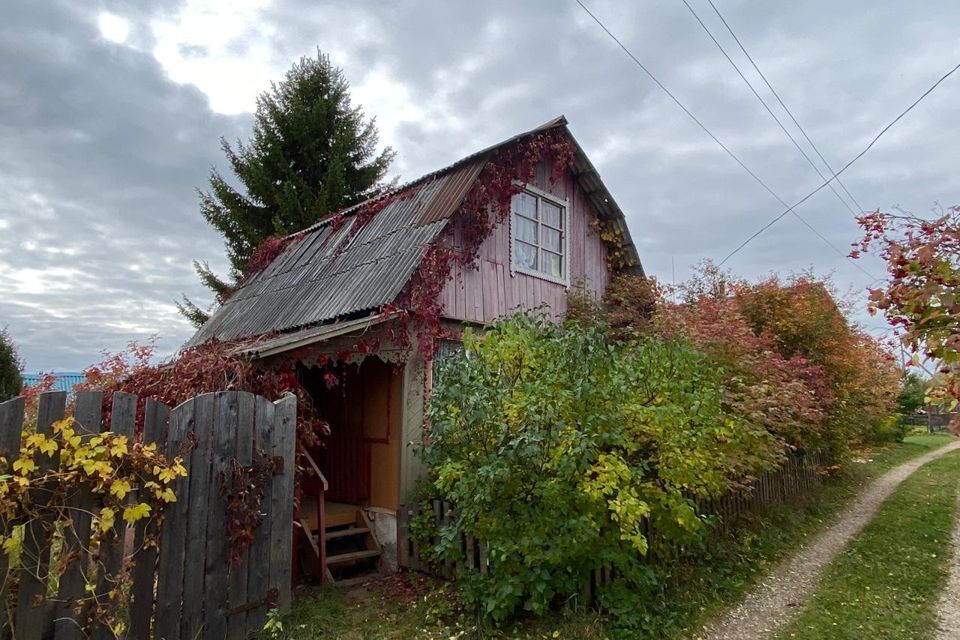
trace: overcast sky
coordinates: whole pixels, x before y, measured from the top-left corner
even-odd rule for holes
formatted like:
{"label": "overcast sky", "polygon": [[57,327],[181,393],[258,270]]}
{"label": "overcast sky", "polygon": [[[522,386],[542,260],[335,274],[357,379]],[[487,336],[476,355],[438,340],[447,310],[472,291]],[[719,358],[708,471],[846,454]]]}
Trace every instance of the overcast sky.
{"label": "overcast sky", "polygon": [[[647,272],[667,281],[686,278],[692,265],[704,258],[720,259],[783,208],[648,79],[572,0],[465,2],[430,0],[316,2],[311,0],[68,1],[5,0],[0,8],[0,325],[9,327],[29,371],[78,369],[98,360],[100,351],[159,334],[161,351],[172,352],[193,333],[172,304],[181,293],[209,303],[190,266],[195,257],[225,271],[222,241],[199,216],[195,191],[222,160],[218,139],[248,136],[256,96],[301,56],[324,50],[347,72],[356,102],[378,121],[383,141],[399,152],[392,173],[408,180],[563,113],[626,214]],[[835,170],[861,150],[876,132],[960,59],[958,2],[846,1],[759,2],[715,0],[722,14]],[[781,197],[792,203],[821,181],[679,0],[587,1],[588,5],[678,98]],[[959,203],[956,154],[959,143],[960,74],[944,83],[843,176],[845,185],[864,209],[903,207],[926,213],[933,205]],[[789,215],[731,260],[727,266],[747,278],[808,268],[834,275],[842,290],[862,291],[870,280],[796,219]],[[814,228],[845,253],[858,234],[851,213],[826,189],[797,210]],[[689,1],[764,97],[775,104],[705,0]],[[883,275],[882,264],[867,260],[860,265],[875,276]],[[859,314],[874,334],[884,323]]]}

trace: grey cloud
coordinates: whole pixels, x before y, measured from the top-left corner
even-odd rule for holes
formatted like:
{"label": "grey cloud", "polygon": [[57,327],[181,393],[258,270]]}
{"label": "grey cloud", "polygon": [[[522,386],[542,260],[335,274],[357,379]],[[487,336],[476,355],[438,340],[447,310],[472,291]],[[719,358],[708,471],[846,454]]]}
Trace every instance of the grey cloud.
{"label": "grey cloud", "polygon": [[[171,84],[151,56],[150,20],[177,14],[179,2],[150,9],[129,0],[101,5],[131,21],[133,47],[110,44],[98,37],[93,15],[65,4],[13,3],[0,30],[0,217],[0,269],[51,268],[68,262],[84,275],[67,278],[77,291],[27,294],[0,280],[0,324],[9,323],[33,367],[84,364],[84,347],[117,346],[136,332],[161,331],[171,349],[190,333],[168,305],[180,290],[203,297],[188,264],[196,256],[222,266],[221,243],[198,217],[193,187],[202,185],[209,167],[219,161],[218,137],[246,137],[251,118],[214,115],[199,89]],[[320,48],[337,55],[355,86],[382,75],[408,92],[424,116],[396,122],[390,141],[400,153],[395,171],[409,179],[447,164],[465,154],[563,113],[624,209],[648,271],[666,280],[686,277],[689,267],[704,257],[718,259],[782,209],[647,79],[574,3],[549,1],[462,3],[433,0],[326,2],[275,0],[235,45],[238,56],[267,47],[278,78],[294,59]],[[960,46],[950,28],[960,17],[960,7],[948,0],[926,1],[921,9],[893,1],[762,3],[729,0],[717,4],[836,170],[960,56]],[[653,72],[786,201],[797,200],[820,181],[680,3],[595,1],[587,3]],[[960,88],[960,78],[944,85],[843,177],[864,208],[902,206],[919,211],[958,200],[951,151],[960,140],[953,124]],[[835,274],[841,290],[863,288],[868,280],[789,215],[730,262],[735,272],[750,277],[810,267]],[[798,210],[842,251],[857,237],[856,223],[830,192],[823,191]],[[692,2],[732,55],[737,52],[707,3]],[[374,94],[363,105],[368,114],[392,121],[390,96]],[[73,257],[23,246],[30,242],[74,248]],[[181,50],[202,59],[206,54],[201,46],[185,42]],[[862,266],[879,276],[883,266],[867,260]]]}

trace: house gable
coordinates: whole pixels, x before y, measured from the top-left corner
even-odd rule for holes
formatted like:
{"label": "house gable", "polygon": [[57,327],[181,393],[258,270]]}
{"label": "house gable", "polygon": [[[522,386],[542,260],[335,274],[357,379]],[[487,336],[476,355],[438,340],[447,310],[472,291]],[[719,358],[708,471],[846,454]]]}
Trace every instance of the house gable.
{"label": "house gable", "polygon": [[[532,195],[562,207],[563,242],[561,255],[563,266],[560,278],[523,269],[514,258],[515,220],[513,214],[498,224],[480,246],[475,264],[471,267],[454,266],[454,271],[440,295],[444,318],[487,324],[515,310],[530,310],[546,304],[555,316],[566,312],[567,292],[572,287],[581,288],[595,297],[602,296],[610,279],[608,249],[600,234],[597,214],[571,170],[551,179],[549,166],[544,163],[539,165],[532,180],[526,186]],[[462,246],[462,224],[454,218],[450,241],[455,248]]]}

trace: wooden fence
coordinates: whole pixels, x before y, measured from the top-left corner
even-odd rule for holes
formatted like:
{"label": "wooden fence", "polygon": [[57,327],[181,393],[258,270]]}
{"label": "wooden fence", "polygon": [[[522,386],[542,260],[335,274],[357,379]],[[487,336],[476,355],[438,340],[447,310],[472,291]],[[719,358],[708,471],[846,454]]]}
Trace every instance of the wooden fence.
{"label": "wooden fence", "polygon": [[[269,608],[285,609],[290,603],[296,399],[290,395],[276,402],[249,393],[231,391],[200,395],[172,409],[148,398],[144,407],[142,431],[136,424],[138,397],[122,393],[114,393],[109,425],[101,423],[103,393],[79,391],[73,401],[77,430],[84,438],[108,430],[145,444],[154,443],[170,457],[183,454],[188,475],[172,485],[177,498],[162,517],[156,546],[142,544],[157,520],[141,521],[131,528],[118,518],[113,542],[98,550],[89,549],[91,514],[99,512],[98,497],[85,487],[76,487],[65,499],[73,520],[68,527],[38,520],[0,523],[5,536],[18,526],[24,530],[19,565],[9,566],[6,554],[0,557],[3,608],[0,612],[0,640],[114,638],[114,632],[94,619],[89,628],[78,612],[93,593],[107,596],[122,574],[130,591],[121,638],[178,640],[244,638],[263,627]],[[265,514],[239,564],[231,562],[223,484],[236,463],[249,469],[268,464],[273,473],[264,474],[261,508]],[[24,417],[24,398],[17,398],[0,404],[0,454],[10,463],[20,449]],[[39,397],[36,431],[53,438],[53,424],[66,415],[66,392],[46,392]],[[55,470],[59,457],[37,456],[36,463]],[[0,474],[10,472],[2,464]]]}
{"label": "wooden fence", "polygon": [[[718,499],[698,504],[698,510],[703,515],[716,516],[716,530],[725,531],[733,527],[740,518],[749,513],[758,513],[789,501],[805,494],[821,483],[826,459],[823,454],[817,452],[790,458],[778,469],[763,474],[747,487]],[[402,505],[398,515],[399,540],[398,559],[401,566],[451,579],[465,571],[477,571],[484,573],[489,571],[486,546],[482,542],[465,535],[460,536],[460,560],[456,562],[447,560],[438,565],[422,558],[419,547],[409,534],[410,521],[422,513],[420,505]],[[609,583],[614,577],[611,568],[598,567],[582,580],[581,595],[591,601],[598,585]],[[434,500],[431,505],[435,524],[439,526],[452,521],[452,506],[444,501]],[[648,530],[646,532],[652,548],[657,543],[656,534]],[[431,546],[439,541],[433,539]]]}

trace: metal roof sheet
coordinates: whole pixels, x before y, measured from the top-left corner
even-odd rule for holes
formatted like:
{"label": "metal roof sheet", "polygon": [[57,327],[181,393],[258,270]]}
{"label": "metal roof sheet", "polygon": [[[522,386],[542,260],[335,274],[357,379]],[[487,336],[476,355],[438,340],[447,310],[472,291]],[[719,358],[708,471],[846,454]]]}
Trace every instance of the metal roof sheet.
{"label": "metal roof sheet", "polygon": [[[644,274],[623,214],[579,144],[566,127],[568,121],[562,116],[462,159],[452,165],[329,216],[292,237],[296,238],[267,268],[251,277],[219,308],[185,346],[195,346],[213,338],[225,340],[255,336],[271,332],[288,333],[378,309],[395,300],[419,264],[426,246],[433,242],[462,203],[493,151],[546,130],[563,127],[575,149],[573,173],[598,215],[624,234],[625,271]],[[390,201],[358,230],[357,211],[386,198]],[[333,219],[343,218],[343,225],[333,225]]]}

